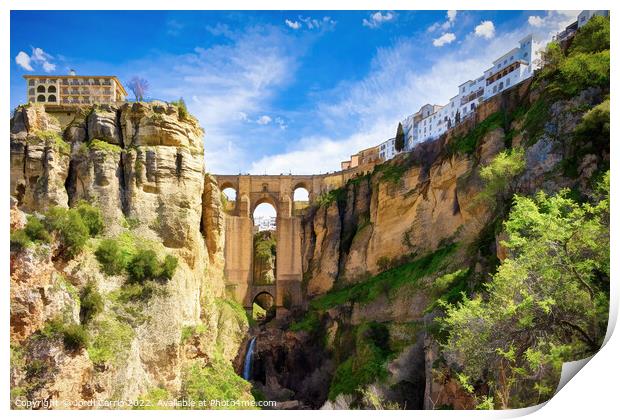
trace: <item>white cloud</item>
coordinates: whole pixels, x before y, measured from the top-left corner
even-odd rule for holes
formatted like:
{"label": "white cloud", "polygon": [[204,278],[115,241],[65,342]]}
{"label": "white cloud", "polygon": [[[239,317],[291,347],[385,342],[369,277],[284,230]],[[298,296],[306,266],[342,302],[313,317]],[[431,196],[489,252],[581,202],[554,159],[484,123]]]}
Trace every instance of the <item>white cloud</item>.
{"label": "white cloud", "polygon": [[284,119],[280,117],[276,117],[275,119],[275,123],[279,126],[281,130],[286,130],[286,129],[288,126],[284,120]]}
{"label": "white cloud", "polygon": [[42,63],[42,67],[45,72],[49,73],[56,70],[56,65],[52,63],[46,61]]}
{"label": "white cloud", "polygon": [[396,15],[392,12],[387,12],[383,14],[379,11],[371,14],[369,19],[363,18],[362,25],[372,29],[378,28],[379,27],[386,22],[392,21]]}
{"label": "white cloud", "polygon": [[304,24],[305,24],[308,29],[312,30],[317,29],[326,30],[330,30],[335,27],[337,22],[328,16],[323,16],[325,17],[319,19],[315,18],[299,16],[299,20]]}
{"label": "white cloud", "polygon": [[257,124],[262,125],[266,125],[270,123],[271,123],[272,119],[270,116],[266,115],[263,115],[257,119],[256,122]]}
{"label": "white cloud", "polygon": [[176,20],[173,19],[166,22],[167,30],[167,34],[173,36],[178,36],[181,32],[185,25],[182,23]]}
{"label": "white cloud", "polygon": [[433,32],[439,29],[446,31],[454,25],[456,21],[457,11],[455,10],[449,10],[446,14],[446,21],[442,22],[436,22],[429,27],[428,30],[429,32]]}
{"label": "white cloud", "polygon": [[286,19],[285,22],[286,25],[291,28],[295,30],[297,30],[301,28],[301,23],[297,21],[292,21],[288,19]]}
{"label": "white cloud", "polygon": [[278,93],[294,81],[300,57],[307,49],[309,40],[292,36],[283,25],[257,25],[235,30],[221,26],[211,28],[224,34],[229,40],[212,44],[207,48],[198,46],[191,53],[175,55],[147,55],[143,58],[125,64],[116,73],[124,80],[133,74],[133,69],[139,68],[143,74],[147,74],[155,97],[166,99],[185,98],[189,111],[195,115],[204,129],[205,167],[210,173],[238,173],[246,170],[256,155],[262,156],[282,142],[283,131],[276,124],[259,125],[256,120],[273,108],[272,102]]}
{"label": "white cloud", "polygon": [[15,58],[15,62],[24,69],[28,71],[32,71],[34,70],[31,64],[31,60],[29,55],[23,51],[20,51]]}
{"label": "white cloud", "polygon": [[536,27],[540,27],[543,25],[544,21],[540,16],[529,16],[528,21],[528,23],[532,26]]}
{"label": "white cloud", "polygon": [[56,64],[52,63],[53,56],[47,53],[43,49],[36,47],[32,47],[32,53],[30,56],[26,53],[21,50],[15,58],[16,63],[26,70],[31,71],[35,70],[33,65],[39,65],[45,72],[50,73],[56,69]]}
{"label": "white cloud", "polygon": [[452,23],[456,20],[457,12],[456,10],[451,10],[447,11],[447,17],[448,21]]}
{"label": "white cloud", "polygon": [[213,26],[207,25],[205,28],[208,32],[214,36],[221,36],[229,38],[233,38],[234,34],[233,32],[227,24],[225,24],[218,22],[217,24]]}
{"label": "white cloud", "polygon": [[488,20],[482,22],[477,26],[475,28],[475,35],[479,37],[482,37],[486,39],[490,39],[494,37],[495,33],[495,28],[493,22]]}
{"label": "white cloud", "polygon": [[441,36],[440,37],[433,40],[433,45],[436,47],[441,47],[444,45],[449,44],[455,40],[456,36],[452,33],[446,33]]}

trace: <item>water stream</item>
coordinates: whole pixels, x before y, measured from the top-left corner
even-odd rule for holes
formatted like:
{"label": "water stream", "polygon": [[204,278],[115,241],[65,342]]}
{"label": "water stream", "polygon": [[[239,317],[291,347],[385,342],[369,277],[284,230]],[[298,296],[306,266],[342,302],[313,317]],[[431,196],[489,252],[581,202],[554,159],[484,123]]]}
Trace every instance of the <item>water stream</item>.
{"label": "water stream", "polygon": [[248,347],[245,357],[243,369],[243,377],[246,381],[251,379],[252,369],[253,354],[255,346],[256,337],[253,337],[250,341]]}

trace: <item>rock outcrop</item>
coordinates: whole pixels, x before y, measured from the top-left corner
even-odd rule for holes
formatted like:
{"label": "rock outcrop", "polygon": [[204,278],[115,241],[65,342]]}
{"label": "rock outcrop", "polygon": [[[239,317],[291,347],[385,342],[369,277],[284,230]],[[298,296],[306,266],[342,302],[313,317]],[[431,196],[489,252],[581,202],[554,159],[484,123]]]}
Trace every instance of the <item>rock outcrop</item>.
{"label": "rock outcrop", "polygon": [[[78,110],[70,124],[63,129],[41,106],[31,105],[18,108],[11,122],[11,195],[14,199],[11,224],[17,229],[25,224],[25,213],[43,213],[52,206],[68,207],[84,200],[101,209],[105,220],[104,237],[115,238],[122,236],[138,247],[148,245],[158,256],[171,255],[179,259],[172,278],[145,302],[124,301],[119,295],[125,281],[124,275],[108,275],[103,272],[94,254],[99,238],[69,262],[52,260],[51,245],[38,245],[13,252],[11,256],[11,339],[17,351],[11,385],[29,400],[63,401],[94,400],[133,400],[155,388],[163,388],[172,396],[179,395],[187,369],[196,364],[207,366],[215,359],[234,360],[248,327],[247,319],[225,298],[223,272],[223,216],[217,186],[205,176],[202,131],[193,117],[179,115],[177,106],[156,102],[93,107]],[[115,340],[114,353],[103,357],[91,348],[69,351],[53,336],[39,333],[53,320],[61,317],[65,324],[83,325],[95,347],[103,340]],[[88,284],[103,296],[104,310],[94,319],[85,324],[80,318],[80,296]],[[33,377],[32,364],[42,366],[42,371]]]}

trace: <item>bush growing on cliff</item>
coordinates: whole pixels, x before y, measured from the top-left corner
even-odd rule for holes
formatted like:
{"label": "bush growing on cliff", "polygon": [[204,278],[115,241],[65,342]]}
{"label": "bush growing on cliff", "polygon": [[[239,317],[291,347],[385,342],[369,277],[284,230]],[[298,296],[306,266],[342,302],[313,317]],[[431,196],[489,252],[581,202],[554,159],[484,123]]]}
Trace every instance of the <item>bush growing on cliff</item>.
{"label": "bush growing on cliff", "polygon": [[501,408],[515,408],[537,404],[550,397],[556,385],[562,362],[584,358],[597,351],[604,337],[608,318],[609,284],[609,172],[600,188],[600,200],[590,203],[580,204],[571,199],[567,189],[554,196],[548,196],[541,192],[533,198],[515,196],[513,208],[504,226],[509,239],[503,243],[508,250],[508,257],[502,263],[493,278],[484,297],[478,296],[456,305],[447,305],[444,325],[449,336],[443,350],[448,359],[458,361],[461,372],[470,384],[482,381],[489,384],[491,395]]}
{"label": "bush growing on cliff", "polygon": [[358,394],[363,386],[378,381],[384,380],[387,376],[387,361],[393,353],[389,346],[389,331],[385,325],[377,322],[370,322],[359,325],[355,332],[355,343],[353,354],[338,366],[330,384],[329,393],[329,399],[333,401],[339,394]]}
{"label": "bush growing on cliff", "polygon": [[104,302],[100,293],[98,292],[94,283],[89,282],[80,293],[80,319],[83,325],[87,323],[103,310],[104,306]]}
{"label": "bush growing on cliff", "polygon": [[[182,381],[181,398],[195,403],[197,405],[192,409],[237,409],[252,408],[241,405],[225,406],[215,405],[211,405],[210,402],[215,400],[222,401],[252,401],[254,396],[250,393],[251,385],[236,374],[230,363],[226,361],[221,354],[217,354],[210,361],[208,365],[204,366],[197,362],[190,367],[185,373]],[[201,401],[206,401],[206,405],[199,406]],[[183,407],[190,410],[193,407]]]}
{"label": "bush growing on cliff", "polygon": [[58,317],[47,322],[41,331],[41,335],[44,337],[49,338],[61,337],[65,348],[69,351],[76,351],[87,346],[89,342],[88,332],[86,330],[82,325],[71,323],[68,324],[64,322],[62,318]]}
{"label": "bush growing on cliff", "polygon": [[95,252],[95,255],[99,262],[104,273],[111,275],[117,275],[123,272],[128,262],[128,257],[119,244],[119,241],[112,239],[103,239]]}
{"label": "bush growing on cliff", "polygon": [[188,119],[190,114],[189,113],[185,102],[183,98],[181,98],[177,101],[173,101],[172,104],[176,106],[178,111],[179,119],[184,120]]}
{"label": "bush growing on cliff", "polygon": [[49,243],[55,238],[58,242],[58,253],[61,257],[70,258],[80,253],[89,237],[97,235],[103,228],[103,220],[100,210],[82,201],[76,208],[69,209],[58,207],[51,208],[41,218],[34,216],[29,216],[25,227],[21,230],[13,232],[11,236],[11,245],[17,248],[22,248],[32,243]]}
{"label": "bush growing on cliff", "polygon": [[76,207],[77,210],[80,215],[83,222],[85,224],[89,231],[90,236],[93,237],[103,232],[104,227],[104,223],[103,216],[101,210],[93,206],[85,201],[79,201]]}
{"label": "bush growing on cliff", "polygon": [[135,334],[131,326],[113,316],[109,316],[94,323],[92,330],[93,337],[90,341],[88,348],[88,354],[90,359],[96,364],[100,364],[110,362],[119,362],[125,357],[130,347]]}
{"label": "bush growing on cliff", "polygon": [[521,148],[517,148],[500,152],[488,165],[484,166],[480,169],[480,175],[485,185],[483,189],[477,198],[490,204],[494,203],[498,201],[502,201],[511,196],[515,188],[515,184],[518,176],[525,170],[525,151]]}
{"label": "bush growing on cliff", "polygon": [[609,47],[610,43],[609,18],[601,17],[594,17],[585,25],[579,29],[566,56],[557,43],[550,43],[543,54],[543,61],[545,65],[536,77],[536,83],[542,80],[547,81],[546,96],[557,95],[561,97],[571,97],[586,88],[594,86],[608,88],[610,80],[610,54]]}
{"label": "bush growing on cliff", "polygon": [[131,281],[140,283],[147,279],[153,279],[158,273],[159,267],[157,255],[153,250],[145,249],[140,249],[136,253],[129,262],[126,268]]}
{"label": "bush growing on cliff", "polygon": [[24,228],[11,233],[10,240],[12,248],[21,249],[26,247],[33,243],[48,243],[51,241],[51,237],[42,221],[37,216],[27,216],[27,222]]}
{"label": "bush growing on cliff", "polygon": [[45,223],[49,230],[54,232],[59,242],[59,255],[70,259],[80,253],[90,236],[89,229],[83,221],[79,212],[75,209],[66,209],[58,207],[54,207],[47,212],[45,219]]}
{"label": "bush growing on cliff", "polygon": [[171,255],[166,255],[163,262],[160,267],[158,273],[159,277],[166,278],[164,279],[170,280],[173,276],[175,272],[178,265],[178,261],[177,258]]}
{"label": "bush growing on cliff", "polygon": [[121,274],[124,270],[129,276],[129,281],[136,283],[141,283],[147,280],[152,280],[157,278],[169,280],[172,278],[178,265],[178,259],[171,255],[166,255],[161,262],[153,249],[145,248],[136,249],[136,238],[126,233],[116,238],[109,238],[101,241],[95,253],[102,269],[107,275],[116,275]]}

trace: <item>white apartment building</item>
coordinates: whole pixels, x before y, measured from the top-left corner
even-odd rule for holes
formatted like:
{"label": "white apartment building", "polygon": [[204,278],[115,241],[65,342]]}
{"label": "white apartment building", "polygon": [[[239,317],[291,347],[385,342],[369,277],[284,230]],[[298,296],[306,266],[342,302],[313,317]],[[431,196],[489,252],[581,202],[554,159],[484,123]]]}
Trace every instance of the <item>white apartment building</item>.
{"label": "white apartment building", "polygon": [[417,144],[429,140],[436,139],[452,127],[473,115],[479,104],[488,99],[532,76],[533,72],[533,58],[537,47],[533,40],[533,36],[531,34],[519,41],[519,46],[509,51],[493,62],[493,66],[486,70],[483,75],[474,80],[469,80],[458,86],[458,93],[445,106],[425,104],[418,112],[407,117],[402,122],[406,138],[406,145],[405,150],[410,150]]}
{"label": "white apartment building", "polygon": [[[462,121],[473,116],[478,106],[486,100],[518,84],[532,76],[536,67],[535,57],[538,50],[545,46],[536,43],[531,33],[519,41],[518,46],[507,52],[493,62],[493,66],[484,71],[483,75],[474,80],[469,80],[458,86],[458,94],[449,100],[445,106],[427,104],[421,107],[419,111],[407,117],[401,121],[405,137],[405,151],[410,151],[416,144],[437,138]],[[577,21],[567,27],[565,31],[557,35],[553,39],[562,40],[574,35],[578,27],[582,26],[594,16],[609,16],[609,11],[600,10],[590,11],[585,10],[578,15]],[[380,157],[385,160],[389,160],[399,153],[394,149],[394,138],[380,144]]]}
{"label": "white apartment building", "polygon": [[519,41],[519,47],[513,49],[498,59],[493,62],[494,66],[486,70],[484,75],[486,82],[484,98],[487,99],[520,82],[532,76],[534,68],[533,59],[535,52],[533,36],[531,34]]}
{"label": "white apartment building", "polygon": [[379,155],[380,157],[383,161],[391,159],[397,154],[397,152],[395,148],[395,138],[392,138],[384,142],[379,145]]}

